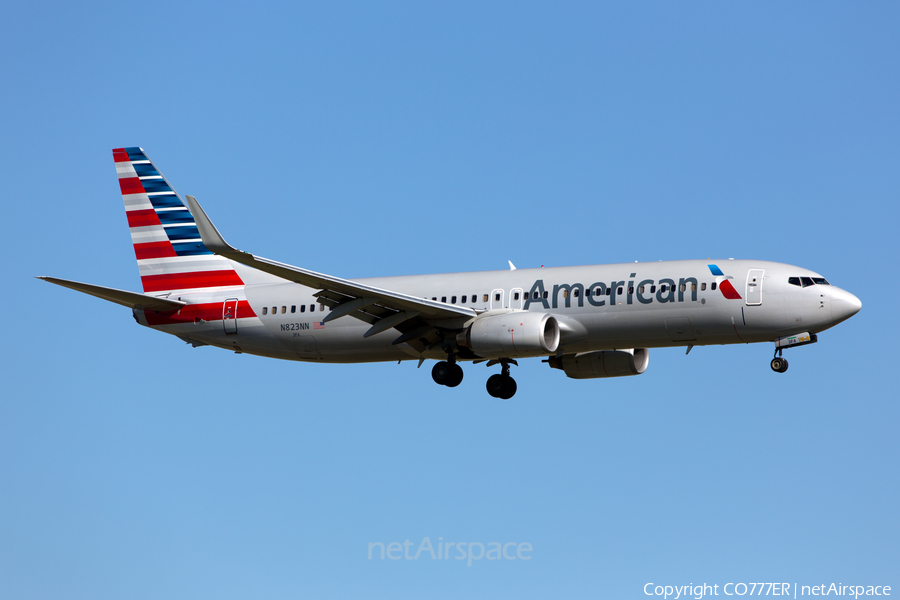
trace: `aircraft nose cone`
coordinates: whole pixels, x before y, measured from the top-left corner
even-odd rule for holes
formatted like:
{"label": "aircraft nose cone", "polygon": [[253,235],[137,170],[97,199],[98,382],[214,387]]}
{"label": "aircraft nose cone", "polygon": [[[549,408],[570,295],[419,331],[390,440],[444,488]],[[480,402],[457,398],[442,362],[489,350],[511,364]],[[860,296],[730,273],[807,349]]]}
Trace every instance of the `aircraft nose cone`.
{"label": "aircraft nose cone", "polygon": [[832,288],[832,313],[834,325],[849,318],[859,312],[862,305],[860,300],[854,295],[846,291],[839,288]]}

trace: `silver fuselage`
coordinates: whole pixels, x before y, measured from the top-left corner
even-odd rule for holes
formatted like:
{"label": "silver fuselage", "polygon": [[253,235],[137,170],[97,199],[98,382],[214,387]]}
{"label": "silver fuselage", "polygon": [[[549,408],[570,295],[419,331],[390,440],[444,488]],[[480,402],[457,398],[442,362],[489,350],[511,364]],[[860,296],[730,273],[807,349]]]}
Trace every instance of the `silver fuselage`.
{"label": "silver fuselage", "polygon": [[[555,355],[614,349],[767,342],[802,332],[819,333],[854,315],[861,306],[857,297],[833,285],[790,285],[789,278],[822,278],[818,273],[799,267],[769,261],[710,259],[459,273],[356,279],[359,283],[483,311],[525,310],[551,313],[560,322],[561,340]],[[187,323],[149,325],[197,345],[209,345],[281,359],[342,363],[405,360],[421,358],[446,358],[446,352],[437,347],[421,353],[406,344],[394,344],[400,333],[392,329],[364,339],[370,325],[349,315],[321,324],[328,311],[314,295],[319,291],[259,273],[241,265],[235,265],[246,285],[225,289],[186,292],[176,296],[187,304],[223,305],[223,315],[229,300],[246,300],[256,316],[227,324],[211,317]],[[741,297],[728,299],[721,288],[724,279]],[[134,311],[139,323],[149,324],[142,311]],[[457,323],[447,323],[448,328],[465,327],[465,319]],[[720,268],[723,276],[714,275],[710,265]]]}

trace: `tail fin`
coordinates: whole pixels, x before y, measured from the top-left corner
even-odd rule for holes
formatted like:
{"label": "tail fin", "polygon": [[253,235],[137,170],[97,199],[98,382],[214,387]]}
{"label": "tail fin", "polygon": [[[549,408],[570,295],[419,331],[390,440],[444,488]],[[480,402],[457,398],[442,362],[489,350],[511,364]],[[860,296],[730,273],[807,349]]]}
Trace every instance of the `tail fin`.
{"label": "tail fin", "polygon": [[113,154],[144,292],[153,293],[234,286],[240,286],[244,283],[227,259],[215,255],[203,245],[194,219],[182,200],[140,147],[114,149]]}

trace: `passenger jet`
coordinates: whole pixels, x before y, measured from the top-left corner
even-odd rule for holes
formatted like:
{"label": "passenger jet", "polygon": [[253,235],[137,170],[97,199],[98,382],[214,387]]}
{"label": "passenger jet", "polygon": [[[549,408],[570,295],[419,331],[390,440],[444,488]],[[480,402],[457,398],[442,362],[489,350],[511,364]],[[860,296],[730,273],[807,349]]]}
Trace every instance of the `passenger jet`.
{"label": "passenger jet", "polygon": [[263,258],[229,245],[193,196],[180,197],[140,147],[112,150],[143,288],[140,293],[49,277],[41,279],[129,307],[137,323],[176,336],[195,347],[207,345],[279,359],[340,363],[416,360],[437,360],[431,372],[435,383],[454,388],[464,379],[460,362],[499,364],[501,372],[488,377],[486,388],[491,397],[509,399],[517,390],[509,369],[520,358],[538,357],[570,378],[583,379],[639,375],[647,370],[649,348],[702,346],[767,342],[775,345],[771,369],[782,374],[789,367],[782,350],[817,342],[817,334],[857,314],[862,304],[853,294],[833,286],[821,274],[786,264],[754,260],[689,260],[552,268],[505,270],[347,280]]}

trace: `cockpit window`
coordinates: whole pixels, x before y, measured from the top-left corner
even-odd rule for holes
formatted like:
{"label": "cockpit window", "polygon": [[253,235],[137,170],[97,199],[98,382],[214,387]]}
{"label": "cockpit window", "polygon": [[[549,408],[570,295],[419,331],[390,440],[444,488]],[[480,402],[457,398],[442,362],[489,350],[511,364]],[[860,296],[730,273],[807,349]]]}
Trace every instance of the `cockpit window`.
{"label": "cockpit window", "polygon": [[831,285],[826,279],[819,277],[789,277],[787,282],[791,285],[806,287],[814,285]]}

